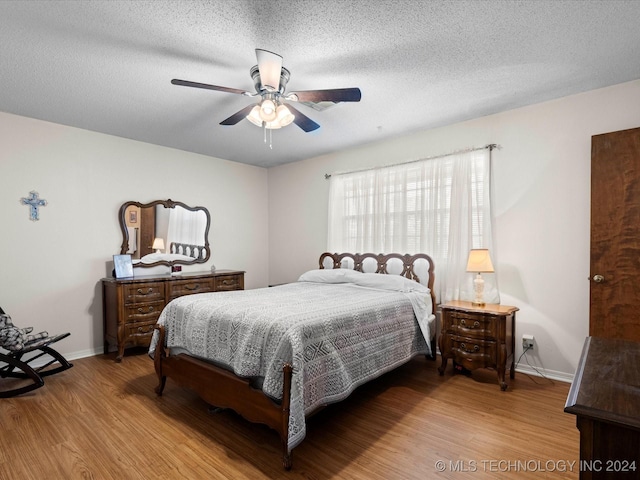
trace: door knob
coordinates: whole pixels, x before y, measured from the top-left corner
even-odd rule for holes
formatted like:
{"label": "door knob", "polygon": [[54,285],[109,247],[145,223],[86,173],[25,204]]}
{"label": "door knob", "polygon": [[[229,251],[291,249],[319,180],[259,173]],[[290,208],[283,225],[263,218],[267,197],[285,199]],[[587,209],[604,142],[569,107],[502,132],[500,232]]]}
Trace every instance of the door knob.
{"label": "door knob", "polygon": [[592,277],[593,281],[597,283],[601,283],[604,282],[605,278],[605,277],[599,274],[597,274]]}

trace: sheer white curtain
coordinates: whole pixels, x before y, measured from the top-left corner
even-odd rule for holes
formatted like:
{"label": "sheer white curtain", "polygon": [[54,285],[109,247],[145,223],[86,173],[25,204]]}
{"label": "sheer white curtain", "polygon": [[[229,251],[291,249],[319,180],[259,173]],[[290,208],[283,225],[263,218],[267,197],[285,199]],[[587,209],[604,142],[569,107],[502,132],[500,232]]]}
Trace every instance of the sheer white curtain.
{"label": "sheer white curtain", "polygon": [[[490,149],[484,148],[440,157],[370,170],[331,176],[330,182],[328,249],[335,252],[414,253],[428,253],[434,260],[436,271],[435,294],[439,302],[457,299],[472,300],[474,296],[473,285],[473,274],[465,272],[468,254],[470,248],[489,248],[495,266],[497,259],[493,246],[490,183]],[[485,302],[500,303],[495,274],[485,274]]]}
{"label": "sheer white curtain", "polygon": [[199,245],[203,245],[206,225],[206,216],[203,210],[190,211],[179,206],[171,209],[170,208],[167,238],[167,248],[169,248],[170,243],[174,242]]}

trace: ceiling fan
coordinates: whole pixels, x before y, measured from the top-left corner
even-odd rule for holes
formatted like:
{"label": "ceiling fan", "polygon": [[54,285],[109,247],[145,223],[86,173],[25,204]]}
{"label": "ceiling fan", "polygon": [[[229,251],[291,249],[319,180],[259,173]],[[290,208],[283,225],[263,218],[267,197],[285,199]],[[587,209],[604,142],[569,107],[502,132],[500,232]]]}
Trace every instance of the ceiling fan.
{"label": "ceiling fan", "polygon": [[246,118],[254,124],[267,129],[277,129],[288,125],[293,122],[307,133],[317,129],[321,126],[289,104],[283,102],[303,102],[310,105],[318,105],[322,102],[358,102],[361,98],[361,92],[359,88],[349,88],[299,91],[285,94],[286,87],[290,77],[290,71],[282,66],[282,56],[263,49],[256,49],[257,64],[250,69],[250,75],[254,82],[256,92],[252,93],[244,90],[177,79],[172,79],[171,84],[213,90],[253,97],[260,97],[260,103],[249,105],[222,121],[220,125],[234,125]]}

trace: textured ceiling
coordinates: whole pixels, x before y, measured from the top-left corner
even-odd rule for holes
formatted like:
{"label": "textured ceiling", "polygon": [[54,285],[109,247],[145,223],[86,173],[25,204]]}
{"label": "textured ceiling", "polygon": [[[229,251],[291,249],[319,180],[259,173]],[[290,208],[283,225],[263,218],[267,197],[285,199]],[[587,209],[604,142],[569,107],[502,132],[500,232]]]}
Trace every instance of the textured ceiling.
{"label": "textured ceiling", "polygon": [[[640,27],[640,1],[487,0],[457,1],[350,0],[88,1],[4,1],[0,1],[0,110],[16,114],[240,162],[267,167],[308,158],[367,143],[640,78]],[[249,69],[256,64],[255,47],[280,53],[292,76],[286,91],[351,87],[361,87],[361,103],[342,103],[320,113],[302,104],[297,108],[322,126],[317,132],[305,133],[294,124],[273,132],[273,150],[263,143],[263,130],[244,120],[235,126],[222,126],[218,123],[255,100],[244,96],[170,85],[172,77],[254,91]]]}

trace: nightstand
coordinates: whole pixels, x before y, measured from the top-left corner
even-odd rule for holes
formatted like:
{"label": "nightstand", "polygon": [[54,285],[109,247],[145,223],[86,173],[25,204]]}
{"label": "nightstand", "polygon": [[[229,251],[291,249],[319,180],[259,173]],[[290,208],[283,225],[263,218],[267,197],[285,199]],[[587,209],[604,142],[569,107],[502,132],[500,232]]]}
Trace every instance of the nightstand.
{"label": "nightstand", "polygon": [[516,307],[496,304],[487,304],[483,307],[473,306],[471,302],[461,301],[452,301],[441,305],[442,321],[442,327],[439,339],[439,347],[441,354],[441,365],[438,369],[443,376],[449,358],[453,359],[454,365],[459,364],[469,370],[480,368],[496,368],[500,387],[504,391],[508,386],[505,380],[506,363],[510,360],[510,379],[514,378],[515,361],[514,357],[515,345],[515,313],[520,309]]}

